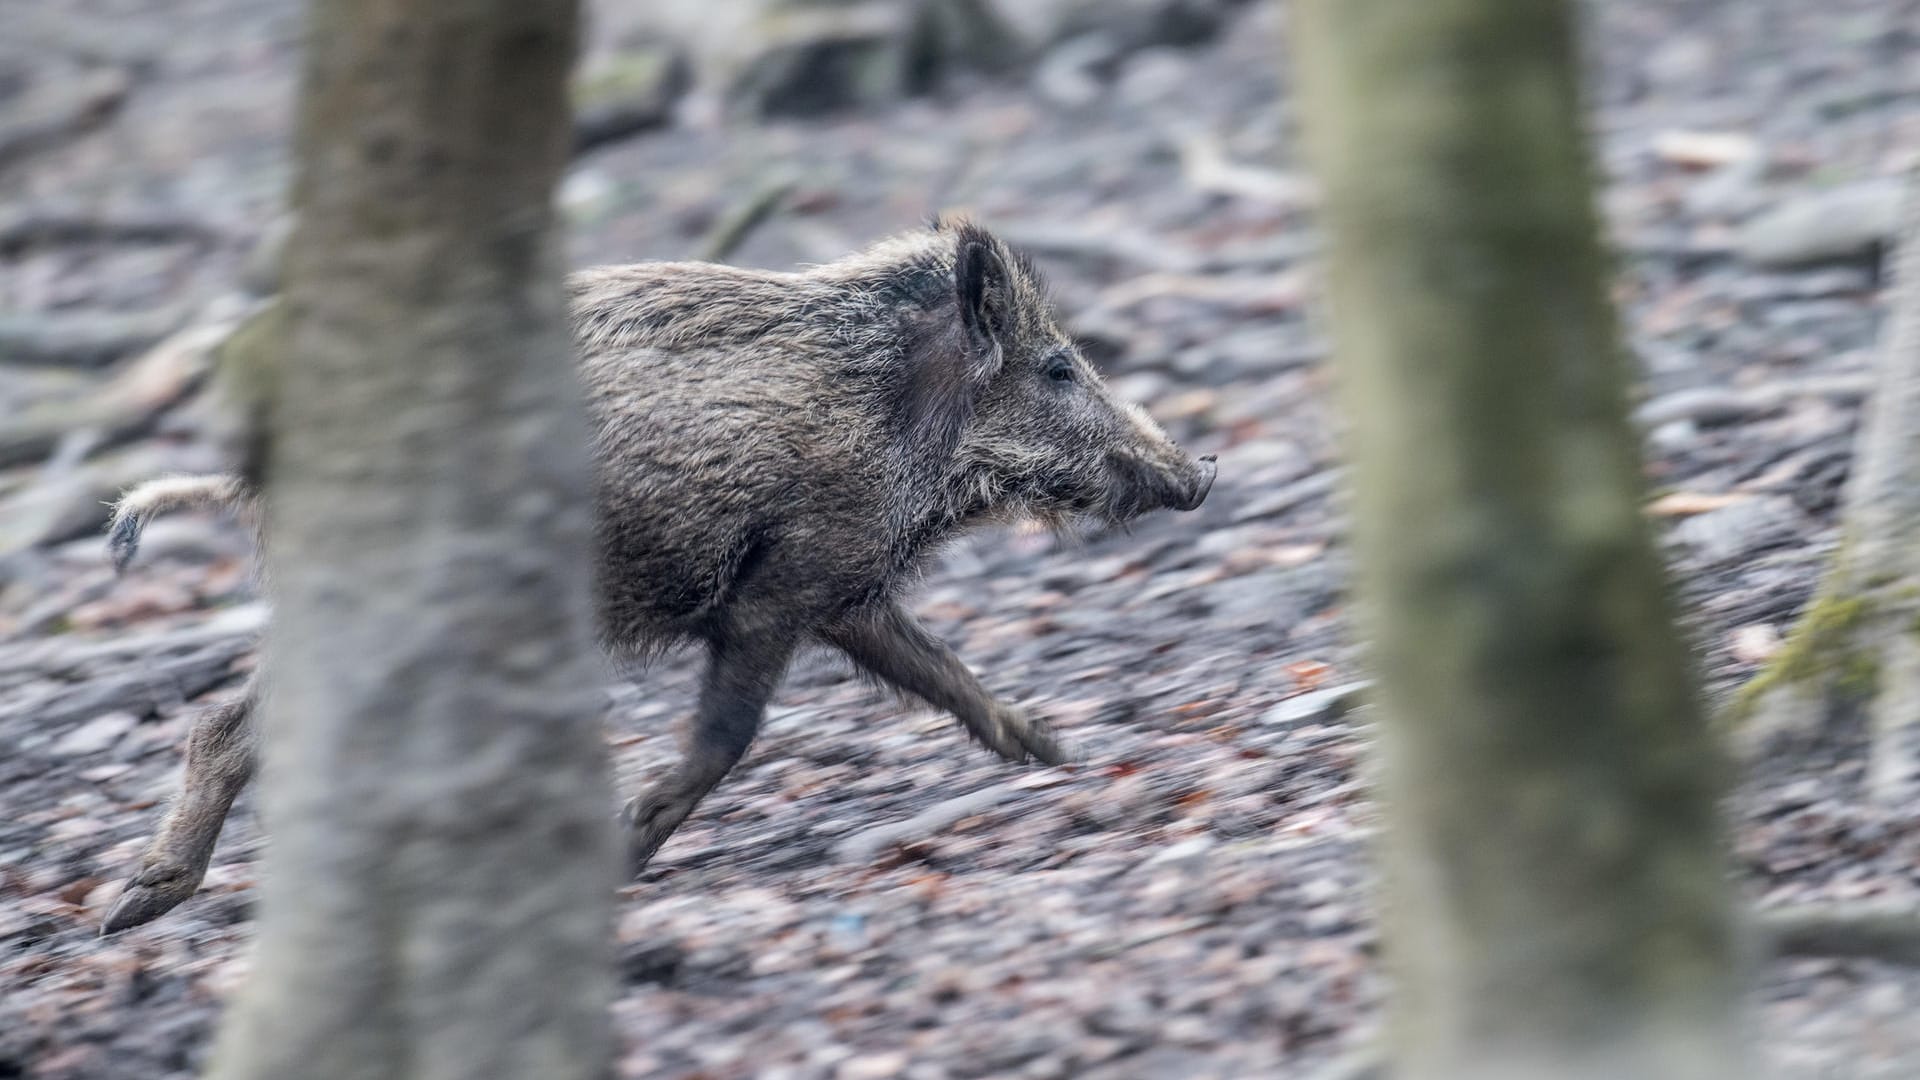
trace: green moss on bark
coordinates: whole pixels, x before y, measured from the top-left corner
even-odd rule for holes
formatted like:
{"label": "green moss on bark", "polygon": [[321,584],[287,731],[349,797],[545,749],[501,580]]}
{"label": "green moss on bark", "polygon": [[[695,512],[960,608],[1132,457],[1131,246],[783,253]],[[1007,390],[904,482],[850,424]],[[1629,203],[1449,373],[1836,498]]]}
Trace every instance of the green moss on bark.
{"label": "green moss on bark", "polygon": [[1872,650],[1863,644],[1861,632],[1874,613],[1874,604],[1865,596],[1823,596],[1816,599],[1803,615],[1785,645],[1767,666],[1740,690],[1726,713],[1726,722],[1736,725],[1750,718],[1766,695],[1790,687],[1801,687],[1813,691],[1858,700],[1870,698],[1878,687],[1879,663]]}

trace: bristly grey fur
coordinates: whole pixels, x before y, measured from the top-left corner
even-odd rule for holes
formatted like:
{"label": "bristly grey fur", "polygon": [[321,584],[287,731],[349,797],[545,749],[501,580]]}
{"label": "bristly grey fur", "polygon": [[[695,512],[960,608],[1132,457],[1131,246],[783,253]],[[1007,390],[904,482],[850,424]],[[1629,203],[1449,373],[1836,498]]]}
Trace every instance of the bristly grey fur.
{"label": "bristly grey fur", "polygon": [[[1115,519],[1186,500],[1202,470],[1140,415],[1116,403],[1055,322],[1040,283],[1026,262],[971,222],[940,222],[935,229],[894,237],[845,260],[793,274],[701,264],[644,264],[583,272],[569,281],[576,341],[600,437],[606,633],[615,648],[640,649],[687,634],[703,637],[714,613],[766,600],[773,609],[753,616],[786,620],[800,633],[895,591],[926,555],[970,525],[1030,517],[1052,522],[1078,515]],[[1050,361],[1071,365],[1070,389],[1045,378]],[[753,574],[774,584],[756,589]]]}

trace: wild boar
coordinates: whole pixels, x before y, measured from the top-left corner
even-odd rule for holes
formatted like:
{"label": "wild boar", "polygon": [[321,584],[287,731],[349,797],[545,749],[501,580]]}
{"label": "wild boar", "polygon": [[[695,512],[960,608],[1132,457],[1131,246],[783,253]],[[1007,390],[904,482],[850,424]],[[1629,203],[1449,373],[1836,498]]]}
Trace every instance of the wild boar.
{"label": "wild boar", "polygon": [[[795,650],[811,642],[838,648],[869,676],[954,715],[974,738],[1008,761],[1061,762],[1062,749],[1044,720],[994,698],[953,652],[912,618],[901,598],[933,552],[974,525],[1033,519],[1064,529],[1077,520],[1122,522],[1156,509],[1193,510],[1207,497],[1217,471],[1213,457],[1189,458],[1139,408],[1117,401],[1054,318],[1035,268],[984,229],[967,221],[939,221],[836,262],[792,274],[696,263],[649,263],[585,270],[569,277],[570,317],[596,438],[599,636],[610,653],[644,659],[673,643],[699,643],[709,654],[704,683],[678,765],[625,807],[629,874],[640,872],[664,841],[745,754]],[[226,812],[253,770],[252,690],[240,703],[209,711],[189,737],[185,786],[106,923],[107,933],[144,922],[173,907],[198,887]],[[142,524],[155,512],[190,503],[249,503],[255,497],[229,476],[161,480],[134,490],[116,508],[110,543],[118,566],[133,556]]]}

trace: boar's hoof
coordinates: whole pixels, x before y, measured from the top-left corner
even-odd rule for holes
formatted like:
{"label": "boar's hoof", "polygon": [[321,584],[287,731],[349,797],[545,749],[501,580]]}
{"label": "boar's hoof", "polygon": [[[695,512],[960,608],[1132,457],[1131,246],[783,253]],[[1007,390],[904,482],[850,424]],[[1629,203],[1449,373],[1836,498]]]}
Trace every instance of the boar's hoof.
{"label": "boar's hoof", "polygon": [[628,879],[637,878],[671,834],[685,821],[698,801],[698,797],[673,789],[673,785],[662,785],[667,789],[648,792],[629,801],[620,816],[626,831],[626,868]]}
{"label": "boar's hoof", "polygon": [[201,877],[183,865],[163,863],[144,867],[129,880],[103,922],[101,936],[113,934],[146,923],[169,911],[193,894],[198,886]]}
{"label": "boar's hoof", "polygon": [[984,732],[983,743],[1007,761],[1023,764],[1030,759],[1046,765],[1061,765],[1067,759],[1049,723],[1041,718],[1016,709],[996,709],[991,730]]}

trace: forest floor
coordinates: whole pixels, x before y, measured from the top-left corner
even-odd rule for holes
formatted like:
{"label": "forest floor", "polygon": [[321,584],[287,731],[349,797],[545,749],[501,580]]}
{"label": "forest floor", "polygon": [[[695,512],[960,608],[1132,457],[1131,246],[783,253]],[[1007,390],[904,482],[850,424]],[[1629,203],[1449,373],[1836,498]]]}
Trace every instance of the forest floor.
{"label": "forest floor", "polygon": [[[1051,715],[1083,760],[1064,769],[1010,769],[967,742],[950,721],[888,701],[824,655],[800,663],[750,757],[621,898],[620,1074],[628,1078],[1259,1077],[1300,1075],[1370,1038],[1383,1001],[1368,852],[1377,824],[1361,771],[1371,725],[1344,690],[1363,680],[1347,609],[1348,568],[1324,341],[1311,312],[1317,273],[1311,185],[1303,182],[1275,12],[1259,4],[1212,45],[1143,51],[1098,71],[1092,96],[1047,63],[1043,77],[972,81],[935,98],[808,121],[685,123],[583,154],[566,183],[576,264],[683,257],[776,175],[795,186],[731,258],[773,268],[831,258],[943,208],[966,207],[1038,256],[1073,327],[1122,393],[1145,404],[1185,446],[1220,455],[1220,478],[1205,508],[1075,543],[1018,531],[981,537],[954,550],[928,579],[917,608],[998,691]],[[1862,260],[1779,272],[1735,256],[1750,215],[1846,181],[1892,176],[1920,142],[1920,6],[1844,0],[1813,6],[1630,0],[1591,7],[1592,103],[1621,303],[1636,356],[1654,514],[1712,694],[1721,700],[1778,647],[1827,556],[1881,314],[1881,282]],[[99,493],[161,471],[218,468],[197,397],[166,405],[106,447],[78,433],[0,470],[0,1077],[188,1076],[205,1060],[222,998],[244,979],[261,830],[244,796],[199,895],[154,924],[103,941],[95,931],[179,775],[179,746],[193,714],[236,690],[265,610],[249,584],[250,537],[231,521],[187,514],[155,524],[141,559],[116,581],[100,536]],[[107,101],[81,131],[0,145],[0,341],[66,342],[54,357],[0,351],[0,418],[88,397],[111,376],[72,337],[191,322],[234,288],[284,192],[299,19],[291,0],[32,0],[59,41],[0,54],[0,107],[59,82]],[[1920,808],[1870,805],[1857,733],[1758,761],[1729,798],[1741,893],[1754,904],[1920,896]],[[1749,1018],[1764,1064],[1785,1078],[1920,1076],[1920,972],[1870,961],[1770,961],[1756,973]],[[672,657],[614,690],[608,728],[621,791],[629,794],[674,755],[674,722],[693,701],[693,657]],[[73,208],[172,225],[100,235],[3,227]],[[42,511],[50,522],[25,541],[5,530]]]}

